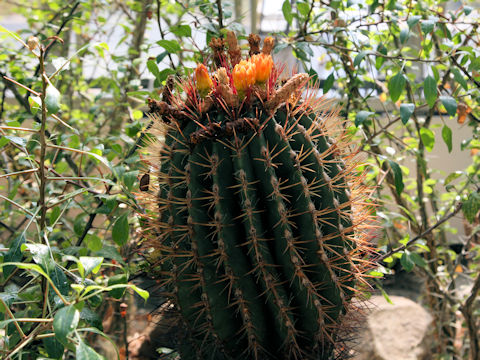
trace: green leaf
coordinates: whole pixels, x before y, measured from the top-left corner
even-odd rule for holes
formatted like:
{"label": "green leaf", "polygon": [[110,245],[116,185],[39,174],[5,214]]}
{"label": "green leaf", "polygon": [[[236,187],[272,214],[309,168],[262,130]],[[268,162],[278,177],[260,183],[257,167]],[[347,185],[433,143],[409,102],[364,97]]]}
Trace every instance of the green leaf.
{"label": "green leaf", "polygon": [[57,113],[60,109],[60,101],[61,95],[59,91],[51,84],[50,83],[47,87],[45,97],[45,102],[47,109],[49,113],[53,114]]}
{"label": "green leaf", "polygon": [[367,53],[366,51],[360,51],[356,56],[353,63],[354,67],[358,67],[363,59],[364,59]]}
{"label": "green leaf", "polygon": [[464,90],[468,90],[468,85],[464,77],[460,72],[458,68],[454,68],[451,70],[454,76],[454,79],[462,86]]}
{"label": "green leaf", "polygon": [[409,29],[408,29],[405,28],[400,31],[400,42],[403,44],[405,44],[409,37],[410,33]]}
{"label": "green leaf", "polygon": [[293,18],[292,10],[290,2],[290,0],[285,0],[282,6],[282,11],[285,19],[291,26]]}
{"label": "green leaf", "polygon": [[109,49],[109,47],[107,43],[103,42],[99,43],[95,43],[93,47],[100,48],[104,49],[108,51]]}
{"label": "green leaf", "polygon": [[433,132],[429,129],[425,128],[421,128],[420,131],[420,135],[423,143],[427,151],[432,151],[433,148],[435,143],[435,137]]}
{"label": "green leaf", "polygon": [[437,83],[435,79],[433,77],[429,75],[424,81],[424,92],[425,98],[430,108],[432,108],[435,104],[438,95],[437,94]]}
{"label": "green leaf", "polygon": [[480,57],[474,57],[474,55],[472,55],[471,58],[471,62],[468,68],[468,70],[472,72],[475,71],[479,71],[480,69]]}
{"label": "green leaf", "polygon": [[123,181],[128,190],[131,191],[133,187],[133,186],[137,180],[137,178],[139,171],[137,170],[133,171],[126,172],[123,176]]}
{"label": "green leaf", "polygon": [[[108,280],[108,286],[111,286],[120,284],[124,284],[126,285],[128,280],[126,275],[127,274],[123,273],[122,274],[118,274],[111,276]],[[110,296],[117,299],[121,299],[123,295],[125,292],[126,288],[117,288],[110,291],[109,292]]]}
{"label": "green leaf", "polygon": [[168,54],[168,52],[166,51],[164,51],[158,55],[155,60],[157,63],[157,64],[161,62]]}
{"label": "green leaf", "polygon": [[115,350],[117,355],[117,359],[120,360],[120,356],[116,343],[108,336],[100,330],[96,328],[91,328],[90,327],[86,328],[78,329],[79,333],[80,331],[85,332],[92,332],[103,337],[110,342]]}
{"label": "green leaf", "polygon": [[451,182],[460,177],[463,173],[462,171],[456,171],[449,174],[444,181],[444,185],[448,185]]}
{"label": "green leaf", "polygon": [[80,340],[76,347],[75,358],[78,360],[104,360],[104,357],[97,353],[94,349],[87,345],[82,341]]}
{"label": "green leaf", "polygon": [[0,149],[10,142],[10,141],[7,137],[3,136],[0,136]]}
{"label": "green leaf", "polygon": [[48,337],[41,340],[47,353],[49,357],[49,358],[58,359],[62,358],[62,357],[64,353],[64,347],[56,338],[52,337]]}
{"label": "green leaf", "polygon": [[410,260],[416,265],[420,267],[424,268],[427,266],[427,262],[425,260],[422,256],[415,252],[410,252],[412,253],[409,253]]}
{"label": "green leaf", "polygon": [[415,110],[415,105],[411,103],[400,104],[400,116],[401,120],[404,125],[407,124],[408,121]]}
{"label": "green leaf", "polygon": [[469,196],[467,200],[463,203],[462,210],[464,214],[465,217],[469,223],[473,223],[477,214],[480,209],[480,194],[476,192],[472,192]]}
{"label": "green leaf", "polygon": [[135,285],[131,284],[130,283],[128,287],[132,289],[141,297],[146,301],[148,300],[149,296],[149,295],[148,291],[144,290],[140,288]]}
{"label": "green leaf", "polygon": [[310,5],[308,3],[302,2],[298,2],[297,4],[297,8],[302,16],[307,16],[310,11]]}
{"label": "green leaf", "polygon": [[457,104],[456,100],[452,97],[448,96],[440,96],[440,99],[445,108],[447,112],[450,116],[455,116],[457,111]]}
{"label": "green leaf", "polygon": [[363,110],[359,112],[358,112],[355,119],[355,126],[357,127],[364,123],[367,118],[372,115],[374,115],[374,112],[372,112]]}
{"label": "green leaf", "polygon": [[48,246],[43,244],[27,244],[26,247],[29,251],[32,256],[35,263],[41,266],[44,271],[48,274],[54,267],[54,263],[50,255],[50,250]]}
{"label": "green leaf", "polygon": [[327,93],[332,87],[335,79],[334,76],[334,72],[332,72],[325,80],[323,86],[323,94]]}
{"label": "green leaf", "polygon": [[178,25],[170,27],[170,31],[176,35],[180,37],[191,37],[191,28],[189,25],[185,25],[179,24],[181,25]]}
{"label": "green leaf", "polygon": [[446,125],[444,125],[442,129],[442,137],[444,141],[447,146],[449,154],[452,150],[452,130]]}
{"label": "green leaf", "polygon": [[98,251],[102,249],[102,241],[100,237],[94,234],[87,234],[85,237],[85,242],[88,248],[92,251]]}
{"label": "green leaf", "polygon": [[[376,60],[375,61],[375,66],[377,70],[379,70],[385,61],[385,58],[381,56],[377,56]],[[377,48],[377,50],[380,54],[385,55],[389,54],[388,53],[388,49],[381,43],[380,43]]]}
{"label": "green leaf", "polygon": [[[61,209],[59,206],[54,206],[56,207],[53,207],[49,215],[49,223],[51,227],[56,221],[60,215],[62,210]],[[55,169],[58,171],[58,168]]]}
{"label": "green leaf", "polygon": [[156,79],[159,83],[161,83],[166,80],[169,75],[177,74],[176,73],[173,69],[169,68],[168,68],[161,70]]}
{"label": "green leaf", "polygon": [[85,272],[83,276],[86,276],[91,273],[95,274],[99,271],[104,259],[103,257],[86,257],[80,256],[79,260],[83,267]]}
{"label": "green leaf", "polygon": [[406,79],[404,75],[400,72],[391,78],[388,84],[388,88],[390,95],[391,98],[393,102],[396,102],[404,90],[405,88],[406,83]]}
{"label": "green leaf", "polygon": [[5,138],[14,143],[22,147],[25,147],[27,143],[27,141],[25,138],[14,136],[4,136]]}
{"label": "green leaf", "polygon": [[463,6],[463,10],[465,14],[466,15],[468,16],[473,10],[473,8],[469,6]]}
{"label": "green leaf", "polygon": [[21,39],[19,35],[14,32],[10,31],[2,26],[0,24],[0,33],[6,33],[8,34],[15,39],[25,45],[24,41]]}
{"label": "green leaf", "polygon": [[389,297],[387,293],[383,288],[381,282],[377,279],[375,279],[375,282],[376,286],[381,292],[385,299],[388,303],[393,305],[393,303]]}
{"label": "green leaf", "polygon": [[158,68],[157,63],[153,60],[148,60],[147,63],[147,67],[150,72],[157,78],[160,74],[160,72]]}
{"label": "green leaf", "polygon": [[125,265],[125,263],[123,259],[115,247],[110,245],[105,244],[102,248],[102,249],[96,252],[95,255],[114,260],[120,263]]}
{"label": "green leaf", "polygon": [[[85,306],[81,309],[80,314],[80,320],[84,321],[90,325],[96,327],[94,328],[102,329],[102,321],[101,314],[99,314],[88,307],[86,306]],[[84,331],[86,329],[84,328],[80,329],[77,329],[77,331],[81,331],[80,330]]]}
{"label": "green leaf", "polygon": [[[5,263],[12,262],[18,262],[22,260],[23,256],[21,249],[22,245],[26,242],[25,238],[23,233],[15,238],[10,245],[9,250],[4,254],[3,260]],[[8,265],[3,268],[3,274],[5,278],[11,274],[15,267]]]}
{"label": "green leaf", "polygon": [[70,291],[70,286],[68,282],[68,280],[63,270],[56,264],[52,261],[53,269],[52,268],[49,274],[54,286],[56,287],[61,294],[65,296],[68,295],[69,289]]}
{"label": "green leaf", "polygon": [[422,20],[420,25],[422,32],[426,35],[430,33],[434,30],[435,24],[436,23],[432,20]]}
{"label": "green leaf", "polygon": [[38,96],[31,95],[33,96],[30,96],[28,100],[29,100],[30,109],[33,115],[35,115],[36,114],[38,110],[40,110],[42,105],[41,100],[42,99]]}
{"label": "green leaf", "polygon": [[179,43],[177,41],[171,40],[167,40],[163,39],[159,41],[157,41],[157,44],[164,48],[166,51],[172,54],[172,53],[176,53],[181,51],[181,47]]}
{"label": "green leaf", "polygon": [[422,16],[416,15],[414,16],[410,16],[408,20],[407,19],[407,23],[410,29],[413,27],[420,21],[421,17]]}
{"label": "green leaf", "polygon": [[399,165],[395,162],[391,160],[388,160],[390,168],[392,169],[394,177],[394,181],[396,190],[398,195],[402,195],[401,194],[404,188],[403,177],[402,171]]}
{"label": "green leaf", "polygon": [[412,271],[415,266],[415,264],[410,255],[406,250],[402,255],[400,259],[400,262],[404,270],[408,272]]}
{"label": "green leaf", "polygon": [[52,64],[54,67],[56,71],[60,71],[67,70],[70,68],[69,63],[70,65],[70,61],[67,59],[63,57],[56,57],[51,60]]}
{"label": "green leaf", "polygon": [[69,305],[64,307],[57,311],[54,317],[53,326],[55,336],[63,345],[67,345],[68,341],[67,337],[75,330],[78,324],[80,317],[80,313],[73,305]]}
{"label": "green leaf", "polygon": [[128,221],[127,214],[122,214],[116,221],[113,227],[112,232],[112,237],[116,244],[120,246],[124,245],[127,243],[129,236],[129,226]]}

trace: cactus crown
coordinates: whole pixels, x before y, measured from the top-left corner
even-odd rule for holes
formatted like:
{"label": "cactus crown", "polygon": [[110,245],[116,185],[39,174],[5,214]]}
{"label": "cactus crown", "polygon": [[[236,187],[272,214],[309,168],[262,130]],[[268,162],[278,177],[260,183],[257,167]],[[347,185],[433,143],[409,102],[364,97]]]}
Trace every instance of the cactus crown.
{"label": "cactus crown", "polygon": [[362,185],[350,143],[336,111],[325,112],[326,101],[315,98],[315,89],[306,89],[308,74],[296,74],[283,83],[277,79],[283,70],[275,65],[270,54],[274,44],[272,38],[266,38],[261,52],[258,35],[249,36],[250,58],[243,61],[235,34],[228,33],[226,55],[224,39],[214,39],[211,44],[213,65],[210,74],[203,64],[197,67],[193,81],[183,82],[186,98],[173,93],[173,81],[168,82],[161,101],[149,100],[151,115],[160,134],[150,147],[148,164],[156,169],[152,190],[145,195],[151,205],[148,232],[151,246],[156,250],[152,259],[158,262],[163,283],[181,318],[184,332],[180,346],[182,359],[328,359],[343,352],[342,335],[348,331],[352,310],[360,303],[351,301],[360,285],[365,284],[365,272],[370,267],[368,238],[371,208],[366,200],[370,191]]}

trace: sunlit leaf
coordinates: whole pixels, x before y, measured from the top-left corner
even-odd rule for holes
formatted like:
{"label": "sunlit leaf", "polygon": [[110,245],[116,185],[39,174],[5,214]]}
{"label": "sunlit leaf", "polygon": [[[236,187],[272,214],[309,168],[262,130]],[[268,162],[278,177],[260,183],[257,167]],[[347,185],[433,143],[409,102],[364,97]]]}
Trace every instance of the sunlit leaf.
{"label": "sunlit leaf", "polygon": [[442,129],[442,137],[444,141],[447,146],[449,154],[452,150],[452,130],[446,125],[444,125]]}
{"label": "sunlit leaf", "polygon": [[87,345],[82,341],[79,341],[79,342],[76,347],[75,355],[75,359],[78,360],[104,360],[104,357],[97,353],[94,349]]}
{"label": "sunlit leaf", "polygon": [[80,317],[80,313],[73,305],[69,305],[64,307],[57,311],[54,317],[53,326],[55,336],[62,344],[67,345],[68,341],[67,337],[75,330],[78,324]]}
{"label": "sunlit leaf", "polygon": [[433,132],[429,129],[425,128],[421,128],[420,131],[421,138],[423,143],[425,147],[428,151],[432,151],[433,148],[435,143],[435,137]]}
{"label": "sunlit leaf", "polygon": [[163,39],[158,41],[157,40],[157,44],[164,48],[167,52],[172,53],[176,53],[181,51],[181,49],[180,45],[177,41],[171,40],[167,40]]}
{"label": "sunlit leaf", "polygon": [[455,116],[457,112],[457,104],[456,100],[452,97],[448,96],[440,96],[440,99],[445,108],[450,116]]}
{"label": "sunlit leaf", "polygon": [[400,107],[400,116],[401,120],[404,125],[407,124],[408,121],[413,113],[415,109],[415,105],[411,103],[407,103],[405,104],[401,104]]}
{"label": "sunlit leaf", "polygon": [[391,98],[393,102],[396,102],[404,90],[405,88],[406,83],[406,79],[403,73],[399,72],[394,76],[392,77],[388,83],[388,88],[390,95]]}
{"label": "sunlit leaf", "polygon": [[293,18],[292,10],[290,2],[290,0],[285,0],[282,6],[282,11],[285,19],[291,26]]}
{"label": "sunlit leaf", "polygon": [[400,259],[400,262],[404,270],[408,272],[412,271],[415,266],[415,262],[412,259],[410,255],[406,250],[402,255]]}
{"label": "sunlit leaf", "polygon": [[324,94],[328,92],[332,87],[335,79],[334,77],[334,73],[332,72],[325,80],[323,86],[323,92]]}
{"label": "sunlit leaf", "polygon": [[393,172],[394,178],[395,187],[398,195],[402,195],[401,194],[404,188],[403,177],[402,171],[399,165],[395,162],[391,160],[388,160],[390,166]]}
{"label": "sunlit leaf", "polygon": [[468,222],[472,224],[476,216],[480,209],[480,194],[477,192],[471,192],[466,201],[463,202],[462,210]]}
{"label": "sunlit leaf", "polygon": [[57,113],[60,109],[60,102],[61,94],[53,85],[49,84],[46,90],[45,101],[45,102],[48,112],[53,114]]}
{"label": "sunlit leaf", "polygon": [[112,237],[116,244],[120,246],[125,245],[128,240],[129,236],[129,226],[128,221],[127,214],[122,214],[116,221],[113,227],[112,232]]}
{"label": "sunlit leaf", "polygon": [[425,98],[430,108],[432,108],[435,104],[438,95],[437,92],[437,83],[435,79],[431,76],[429,74],[424,81],[424,92]]}
{"label": "sunlit leaf", "polygon": [[362,125],[369,116],[374,115],[374,112],[372,112],[363,110],[359,112],[358,112],[355,119],[355,126],[359,126]]}

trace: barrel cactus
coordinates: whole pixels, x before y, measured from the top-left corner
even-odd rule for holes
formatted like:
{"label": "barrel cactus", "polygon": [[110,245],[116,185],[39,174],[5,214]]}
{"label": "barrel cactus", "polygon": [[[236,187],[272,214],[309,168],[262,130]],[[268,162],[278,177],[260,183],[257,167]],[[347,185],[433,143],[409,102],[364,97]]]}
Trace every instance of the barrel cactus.
{"label": "barrel cactus", "polygon": [[159,134],[149,149],[148,165],[157,169],[152,175],[149,195],[152,206],[149,232],[166,290],[181,318],[183,331],[178,348],[182,359],[331,359],[341,353],[352,312],[358,305],[354,298],[369,266],[368,226],[369,208],[365,199],[369,189],[362,188],[349,141],[337,113],[323,110],[326,101],[316,98],[315,88],[308,88],[309,75],[294,74],[288,79],[280,80],[282,68],[274,64],[271,54],[274,39],[266,37],[261,51],[259,36],[249,35],[250,53],[248,59],[243,59],[235,34],[228,33],[227,39],[213,39],[210,72],[204,64],[199,64],[192,79],[180,83],[183,91],[174,94],[172,81],[167,82],[162,101],[149,99],[150,113]]}

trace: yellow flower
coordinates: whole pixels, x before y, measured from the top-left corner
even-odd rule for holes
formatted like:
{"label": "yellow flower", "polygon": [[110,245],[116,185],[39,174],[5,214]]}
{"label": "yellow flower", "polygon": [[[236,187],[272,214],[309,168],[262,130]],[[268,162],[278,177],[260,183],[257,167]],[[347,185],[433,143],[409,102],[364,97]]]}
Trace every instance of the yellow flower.
{"label": "yellow flower", "polygon": [[213,82],[210,76],[209,76],[207,68],[202,64],[198,64],[198,65],[195,71],[196,86],[200,94],[200,96],[204,97],[210,92],[213,87]]}
{"label": "yellow flower", "polygon": [[256,79],[256,71],[255,64],[248,61],[243,60],[234,67],[232,74],[235,87],[239,95],[243,96],[245,92],[249,87],[255,83]]}
{"label": "yellow flower", "polygon": [[257,54],[252,56],[250,61],[255,64],[256,70],[256,83],[265,83],[269,79],[273,66],[273,60],[271,55],[262,54]]}

